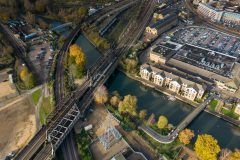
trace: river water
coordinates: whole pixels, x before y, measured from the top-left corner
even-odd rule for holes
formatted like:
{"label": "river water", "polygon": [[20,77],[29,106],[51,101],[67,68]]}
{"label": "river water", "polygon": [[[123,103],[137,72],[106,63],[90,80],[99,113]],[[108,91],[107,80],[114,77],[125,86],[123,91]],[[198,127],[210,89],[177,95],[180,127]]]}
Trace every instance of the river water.
{"label": "river water", "polygon": [[[194,108],[187,104],[178,100],[173,102],[168,100],[167,96],[151,88],[145,86],[140,83],[129,78],[120,72],[116,71],[111,77],[107,83],[108,88],[110,92],[117,90],[120,94],[122,96],[129,94],[136,96],[138,99],[138,110],[145,109],[148,111],[148,115],[154,112],[156,119],[160,115],[165,115],[168,119],[170,124],[176,125],[188,115]],[[240,128],[234,126],[225,121],[218,118],[205,112],[203,112],[187,127],[195,131],[195,135],[202,134],[210,134],[216,138],[220,144],[221,148],[227,148],[231,149],[240,148]],[[87,38],[82,35],[80,35],[76,42],[84,51],[86,55],[87,59],[87,68],[95,64],[97,60],[102,55],[95,48]],[[70,31],[68,30],[61,33],[66,37]],[[195,141],[196,137],[193,141]]]}
{"label": "river water", "polygon": [[[123,73],[116,71],[114,75],[109,79],[108,84],[109,91],[112,92],[116,90],[122,96],[129,94],[136,96],[138,99],[138,111],[142,109],[146,109],[148,111],[148,115],[154,113],[157,121],[158,116],[165,115],[168,119],[170,124],[176,125],[188,115],[194,108],[187,104],[178,100],[173,102],[168,100],[167,96],[161,93],[156,91],[153,89],[142,85],[141,83],[131,79],[124,75]],[[240,128],[233,126],[227,122],[205,112],[202,112],[189,126],[187,127],[195,131],[195,135],[200,134],[210,134],[217,139],[219,143],[222,148],[228,148],[232,149],[236,148],[240,148]],[[195,141],[196,137],[193,141]]]}

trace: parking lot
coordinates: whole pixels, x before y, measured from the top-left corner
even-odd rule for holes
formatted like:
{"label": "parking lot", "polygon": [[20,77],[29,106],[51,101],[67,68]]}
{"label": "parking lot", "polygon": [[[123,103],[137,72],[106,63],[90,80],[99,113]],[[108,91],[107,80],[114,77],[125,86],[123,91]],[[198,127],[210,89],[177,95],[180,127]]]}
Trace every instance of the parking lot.
{"label": "parking lot", "polygon": [[38,73],[39,71],[40,75],[44,76],[45,81],[47,77],[50,69],[52,65],[54,54],[55,53],[52,48],[50,44],[48,43],[43,43],[39,45],[35,45],[30,48],[30,52],[28,54],[30,60],[31,60],[35,67]]}
{"label": "parking lot", "polygon": [[207,49],[214,51],[217,53],[226,55],[232,57],[238,57],[240,53],[240,38],[235,37],[218,31],[210,28],[195,26],[190,26],[192,27],[183,28],[176,30],[173,34],[170,40],[177,43],[184,44],[189,44],[193,45]]}

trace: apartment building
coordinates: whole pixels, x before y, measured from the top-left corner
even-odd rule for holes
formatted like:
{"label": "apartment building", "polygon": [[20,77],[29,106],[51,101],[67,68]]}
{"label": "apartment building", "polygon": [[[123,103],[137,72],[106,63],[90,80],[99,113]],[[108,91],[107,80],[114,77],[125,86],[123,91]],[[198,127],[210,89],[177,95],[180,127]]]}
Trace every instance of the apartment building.
{"label": "apartment building", "polygon": [[212,7],[210,3],[209,4],[203,3],[199,3],[197,11],[198,11],[198,13],[209,19],[214,22],[218,22],[231,23],[236,25],[240,25],[240,13],[236,12],[226,11],[228,10],[222,10]]}
{"label": "apartment building", "polygon": [[140,74],[143,79],[151,81],[155,84],[161,87],[165,87],[169,89],[169,90],[178,94],[188,99],[193,101],[196,99],[200,99],[202,98],[204,93],[205,93],[205,87],[202,85],[191,81],[173,74],[147,64],[143,64],[140,68]]}

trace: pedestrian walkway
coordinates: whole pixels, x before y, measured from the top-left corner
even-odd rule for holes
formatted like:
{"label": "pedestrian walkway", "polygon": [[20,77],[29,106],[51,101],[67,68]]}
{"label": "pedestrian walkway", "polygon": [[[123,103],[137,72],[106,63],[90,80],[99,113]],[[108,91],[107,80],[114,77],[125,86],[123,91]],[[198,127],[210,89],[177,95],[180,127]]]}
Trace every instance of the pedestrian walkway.
{"label": "pedestrian walkway", "polygon": [[201,113],[206,107],[212,99],[217,99],[218,97],[214,94],[212,94],[202,103],[198,106],[182,121],[171,133],[166,136],[160,134],[151,128],[152,127],[146,126],[141,126],[138,128],[144,131],[144,132],[157,141],[161,143],[167,144],[173,142],[177,137],[180,131],[181,131],[185,128]]}

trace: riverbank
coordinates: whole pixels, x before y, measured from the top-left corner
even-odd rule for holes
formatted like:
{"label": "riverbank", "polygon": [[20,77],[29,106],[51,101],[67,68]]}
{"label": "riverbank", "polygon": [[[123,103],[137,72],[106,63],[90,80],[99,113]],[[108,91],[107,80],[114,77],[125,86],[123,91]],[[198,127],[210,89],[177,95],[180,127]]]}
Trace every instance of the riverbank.
{"label": "riverbank", "polygon": [[[144,85],[154,89],[168,96],[170,96],[174,95],[176,98],[177,99],[192,106],[196,108],[199,104],[199,103],[191,101],[185,98],[180,96],[173,92],[165,88],[158,86],[153,83],[143,79],[137,76],[133,76],[129,74],[122,70],[123,69],[118,68],[118,70],[131,79],[132,79],[141,83]],[[204,111],[212,115],[229,123],[237,127],[240,127],[240,121],[237,121],[230,118],[224,115],[220,114],[216,112],[214,112],[207,108],[205,108]]]}

